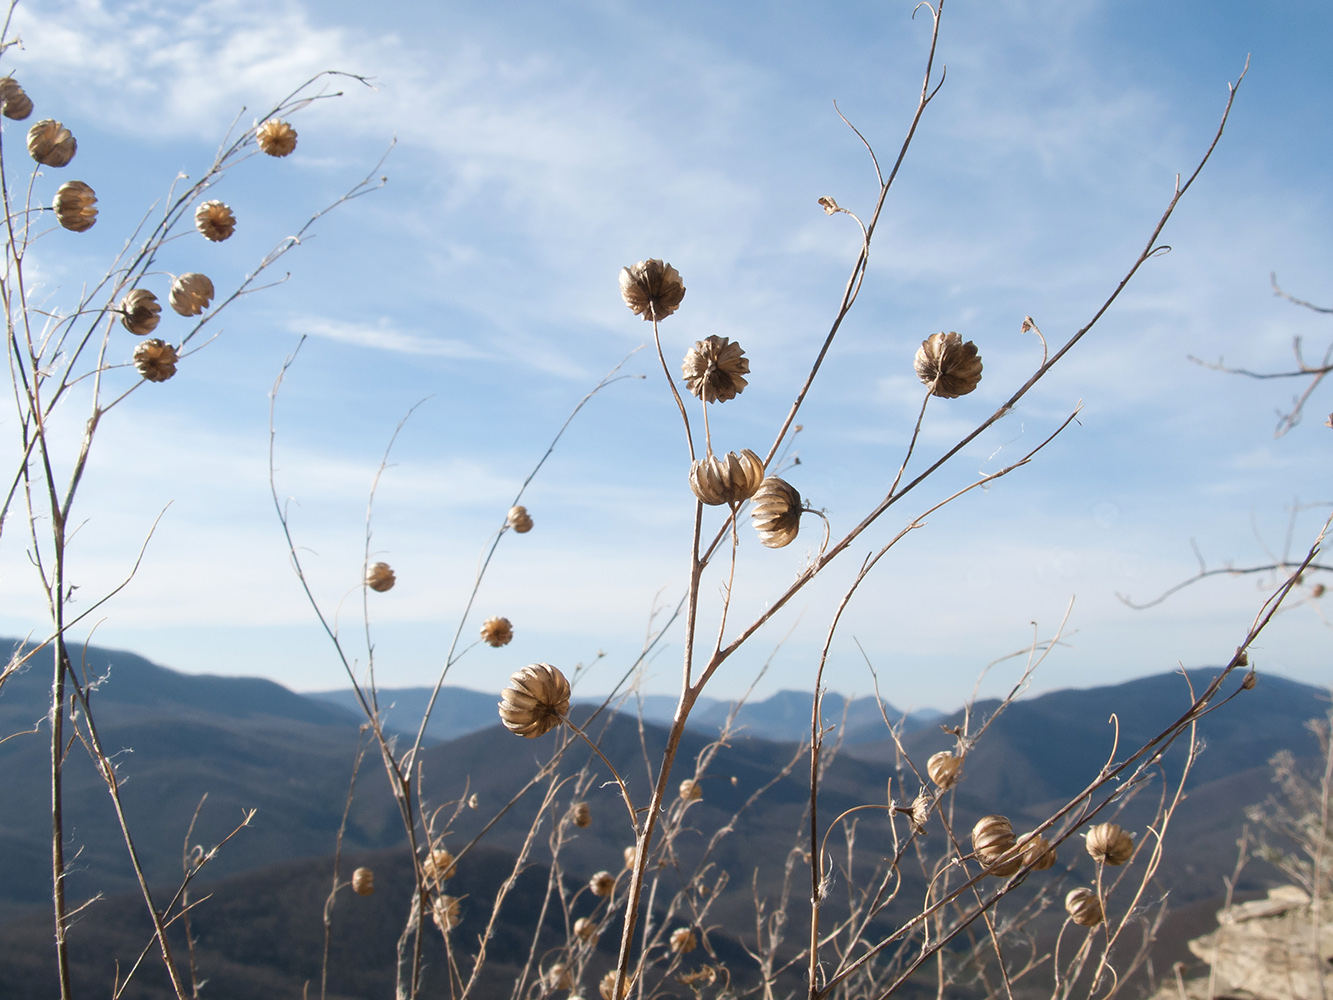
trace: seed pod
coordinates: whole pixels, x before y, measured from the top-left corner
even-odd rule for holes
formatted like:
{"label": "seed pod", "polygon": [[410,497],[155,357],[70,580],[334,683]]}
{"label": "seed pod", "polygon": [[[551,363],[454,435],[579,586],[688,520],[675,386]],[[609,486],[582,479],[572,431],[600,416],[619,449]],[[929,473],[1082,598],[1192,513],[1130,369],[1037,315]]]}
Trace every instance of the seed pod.
{"label": "seed pod", "polygon": [[226,241],[234,232],[236,227],[235,216],[227,205],[217,199],[201,203],[195,213],[196,229],[207,239],[214,242]]}
{"label": "seed pod", "polygon": [[146,289],[135,289],[126,294],[120,305],[121,321],[124,327],[137,336],[144,336],[152,332],[160,322],[161,306],[153,292]]}
{"label": "seed pod", "polygon": [[549,990],[572,989],[574,984],[573,979],[567,964],[563,963],[554,963],[544,977]]}
{"label": "seed pod", "polygon": [[1321,598],[1324,594],[1326,589],[1325,585],[1321,583],[1317,583],[1312,586],[1311,591],[1311,597],[1316,599]]}
{"label": "seed pod", "polygon": [[479,802],[479,798],[477,793],[473,793],[469,797],[467,801],[468,808],[474,810],[478,808]]}
{"label": "seed pod", "polygon": [[599,929],[596,923],[589,918],[583,917],[575,920],[573,927],[574,934],[582,941],[591,941],[598,933]]}
{"label": "seed pod", "polygon": [[975,855],[979,861],[990,869],[989,874],[999,877],[1009,877],[1017,871],[1021,864],[1021,856],[1015,854],[1010,858],[1005,857],[1017,844],[1009,819],[1001,815],[990,815],[979,820],[972,830],[972,842]]}
{"label": "seed pod", "polygon": [[455,859],[451,852],[444,848],[435,848],[422,860],[422,870],[427,882],[437,887],[456,873]]}
{"label": "seed pod", "polygon": [[948,751],[942,751],[931,756],[927,762],[927,772],[930,778],[940,789],[945,790],[953,787],[961,779],[964,759]]}
{"label": "seed pod", "polygon": [[744,449],[739,455],[730,451],[723,459],[711,453],[704,458],[693,463],[689,475],[690,486],[697,498],[707,505],[737,504],[753,496],[764,480],[764,464],[752,450]]}
{"label": "seed pod", "polygon": [[174,376],[179,358],[177,350],[171,345],[159,339],[153,338],[137,344],[133,357],[135,367],[144,379],[151,382],[163,382]]}
{"label": "seed pod", "polygon": [[63,228],[75,232],[85,232],[95,224],[98,211],[96,207],[97,198],[92,188],[82,181],[69,181],[59,187],[53,203],[53,209],[59,223]]}
{"label": "seed pod", "polygon": [[571,804],[569,815],[575,826],[581,829],[587,828],[592,823],[592,817],[590,808],[587,802],[579,801]]}
{"label": "seed pod", "polygon": [[502,722],[510,731],[527,738],[539,737],[558,725],[569,711],[570,685],[560,670],[550,664],[538,663],[525,667],[511,675],[511,686],[503,690],[498,709]]}
{"label": "seed pod", "polygon": [[1101,923],[1104,918],[1102,904],[1094,891],[1088,888],[1075,888],[1068,893],[1065,900],[1065,908],[1070,917],[1076,924],[1086,927],[1094,927]]}
{"label": "seed pod", "polygon": [[1046,838],[1038,834],[1030,833],[1021,838],[1018,843],[1021,853],[1021,861],[1023,866],[1027,866],[1036,871],[1043,871],[1049,869],[1055,864],[1057,859],[1055,850]]}
{"label": "seed pod", "polygon": [[692,802],[701,800],[703,796],[702,789],[699,783],[693,779],[684,779],[680,784],[678,790],[680,799],[685,802]]}
{"label": "seed pod", "polygon": [[373,871],[367,867],[358,867],[353,873],[351,885],[355,894],[366,896],[373,894],[375,890]]}
{"label": "seed pod", "polygon": [[608,872],[604,870],[594,874],[590,880],[589,886],[593,894],[600,897],[609,897],[613,894],[616,881],[615,877]]}
{"label": "seed pod", "polygon": [[256,139],[263,152],[274,157],[284,157],[293,152],[297,144],[297,132],[289,123],[278,119],[270,119],[262,124],[256,131]]}
{"label": "seed pod", "polygon": [[914,799],[907,811],[910,826],[915,834],[925,834],[933,802],[932,798],[923,788]]}
{"label": "seed pod", "polygon": [[383,593],[393,588],[396,582],[396,576],[389,564],[382,562],[376,562],[367,569],[365,577],[365,583],[373,591]]}
{"label": "seed pod", "polygon": [[818,199],[818,203],[823,209],[827,215],[832,215],[845,210],[841,208],[833,197],[829,196],[823,196]]}
{"label": "seed pod", "polygon": [[513,630],[510,621],[503,617],[493,617],[484,621],[481,627],[480,633],[483,640],[486,644],[494,648],[502,647],[510,643],[513,637]]}
{"label": "seed pod", "polygon": [[179,315],[188,317],[199,315],[207,308],[215,294],[213,283],[208,277],[201,273],[191,272],[179,276],[173,283],[169,296],[170,305]]}
{"label": "seed pod", "polygon": [[620,273],[620,285],[622,297],[630,309],[646,321],[665,318],[677,310],[686,292],[679,273],[673,266],[658,259],[649,259],[623,269]]}
{"label": "seed pod", "polygon": [[915,357],[915,370],[922,383],[931,387],[931,394],[943,398],[955,398],[972,392],[979,384],[983,367],[975,344],[970,341],[964,343],[960,335],[955,332],[934,334],[923,342]]}
{"label": "seed pod", "polygon": [[31,115],[33,108],[33,103],[21,86],[12,77],[6,76],[0,79],[0,114],[12,120],[24,120]]}
{"label": "seed pod", "polygon": [[1122,865],[1132,857],[1134,850],[1133,837],[1114,822],[1106,822],[1090,828],[1086,836],[1086,848],[1091,857],[1096,861],[1116,866]]}
{"label": "seed pod", "polygon": [[747,384],[745,376],[750,370],[750,364],[739,343],[731,342],[728,338],[712,335],[698,342],[687,352],[682,367],[682,375],[690,392],[707,403],[727,401],[734,398],[743,391]]}
{"label": "seed pod", "polygon": [[697,939],[691,928],[681,927],[672,932],[669,938],[670,949],[677,954],[685,954],[694,950],[697,946]]}
{"label": "seed pod", "polygon": [[637,856],[637,846],[632,844],[623,849],[622,854],[624,861],[625,868],[632,868],[636,862]]}
{"label": "seed pod", "polygon": [[507,517],[507,525],[518,533],[526,533],[533,529],[533,520],[524,506],[516,505],[509,510]]}
{"label": "seed pod", "polygon": [[47,119],[38,122],[30,128],[27,139],[27,146],[30,154],[34,160],[43,165],[58,168],[66,166],[72,159],[77,149],[77,143],[71,132],[58,121]]}
{"label": "seed pod", "polygon": [[797,490],[779,477],[766,477],[753,495],[752,522],[763,545],[772,548],[780,548],[787,545],[797,537],[802,510],[801,499]]}
{"label": "seed pod", "polygon": [[[618,973],[617,969],[613,969],[604,975],[599,984],[599,993],[603,1000],[615,1000],[616,988]],[[622,986],[620,992],[622,999],[626,994],[626,989]]]}
{"label": "seed pod", "polygon": [[461,921],[461,915],[459,907],[459,902],[454,896],[442,895],[434,898],[432,902],[432,919],[443,935],[457,927]]}

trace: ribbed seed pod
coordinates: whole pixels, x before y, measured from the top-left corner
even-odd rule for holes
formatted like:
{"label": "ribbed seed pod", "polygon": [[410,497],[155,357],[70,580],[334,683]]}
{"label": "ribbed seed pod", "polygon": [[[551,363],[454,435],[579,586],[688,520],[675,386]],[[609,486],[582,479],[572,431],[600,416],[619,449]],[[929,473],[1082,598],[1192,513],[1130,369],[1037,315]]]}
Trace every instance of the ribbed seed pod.
{"label": "ribbed seed pod", "polygon": [[510,643],[513,638],[513,631],[511,622],[505,617],[493,617],[484,621],[480,630],[481,637],[486,644],[494,648],[500,648]]}
{"label": "ribbed seed pod", "polygon": [[963,342],[961,336],[955,332],[934,334],[923,342],[915,357],[915,370],[922,383],[931,387],[931,394],[943,398],[955,398],[972,392],[980,382],[983,368],[976,346],[972,341]]}
{"label": "ribbed seed pod", "polygon": [[533,529],[533,520],[524,506],[515,504],[509,511],[507,515],[507,525],[518,533],[527,533]]}
{"label": "ribbed seed pod", "polygon": [[927,772],[933,783],[943,791],[953,787],[961,779],[964,759],[948,751],[942,751],[931,756],[927,762]]}
{"label": "ribbed seed pod", "polygon": [[797,537],[802,509],[800,493],[787,482],[777,477],[766,477],[752,497],[752,522],[763,545],[772,548],[780,548],[787,545]]}
{"label": "ribbed seed pod", "polygon": [[558,725],[569,711],[570,685],[559,669],[547,663],[537,663],[525,667],[511,675],[511,686],[503,690],[498,709],[502,722],[510,731],[527,738],[537,738]]}
{"label": "ribbed seed pod", "polygon": [[574,984],[572,976],[566,963],[555,963],[547,972],[544,978],[549,990],[572,989]]}
{"label": "ribbed seed pod", "polygon": [[740,343],[732,342],[728,338],[712,335],[696,343],[686,354],[682,367],[682,375],[690,392],[707,403],[727,401],[734,398],[743,391],[747,384],[745,376],[751,369]]}
{"label": "ribbed seed pod", "polygon": [[23,120],[29,117],[33,110],[33,103],[21,86],[12,77],[6,76],[0,79],[0,114],[12,120]]}
{"label": "ribbed seed pod", "polygon": [[[599,993],[603,1000],[617,1000],[616,993],[616,985],[618,973],[615,968],[604,975],[599,984]],[[619,997],[623,999],[628,994],[628,981],[622,983],[619,992]]]}
{"label": "ribbed seed pod", "polygon": [[625,867],[629,869],[633,867],[637,858],[637,846],[632,844],[624,848],[622,852]]}
{"label": "ribbed seed pod", "polygon": [[274,157],[284,157],[293,152],[297,144],[297,132],[290,124],[279,119],[270,119],[262,124],[256,131],[256,139],[263,152]]}
{"label": "ribbed seed pod", "polygon": [[461,916],[458,898],[446,895],[442,895],[434,898],[432,902],[432,919],[443,935],[447,933],[458,926],[461,921]]}
{"label": "ribbed seed pod", "polygon": [[179,359],[177,349],[156,337],[137,344],[132,360],[136,369],[145,380],[152,382],[163,382],[174,376]]}
{"label": "ribbed seed pod", "polygon": [[1038,834],[1030,833],[1019,839],[1018,844],[1021,854],[1022,865],[1029,867],[1035,871],[1043,871],[1052,868],[1057,860],[1055,850],[1046,838]]}
{"label": "ribbed seed pod", "polygon": [[739,454],[730,451],[722,459],[711,453],[704,458],[693,463],[689,475],[690,488],[699,500],[708,505],[737,504],[748,499],[758,490],[764,479],[764,464],[751,449],[745,449]]}
{"label": "ribbed seed pod", "polygon": [[692,802],[701,800],[703,796],[701,785],[693,779],[684,779],[680,784],[678,790],[679,796],[682,801],[688,802]]}
{"label": "ribbed seed pod", "polygon": [[353,872],[351,885],[356,894],[365,896],[373,894],[375,890],[373,871],[367,867],[359,867]]}
{"label": "ribbed seed pod", "polygon": [[684,296],[686,290],[679,273],[673,266],[658,259],[649,259],[623,269],[620,273],[620,285],[622,297],[630,309],[646,321],[665,318],[677,310]]}
{"label": "ribbed seed pod", "polygon": [[1086,837],[1086,847],[1089,854],[1094,860],[1115,866],[1122,865],[1132,857],[1134,850],[1133,837],[1114,822],[1107,822],[1090,827]]}
{"label": "ribbed seed pod", "polygon": [[610,897],[614,891],[616,878],[607,871],[603,870],[594,874],[590,880],[589,887],[593,894],[600,897]]}
{"label": "ribbed seed pod", "polygon": [[194,272],[179,275],[173,283],[169,296],[170,305],[177,314],[187,317],[199,315],[207,308],[215,294],[214,285],[206,275]]}
{"label": "ribbed seed pod", "polygon": [[669,938],[670,949],[677,954],[685,954],[694,950],[697,946],[697,939],[691,928],[682,927],[673,931]]}
{"label": "ribbed seed pod", "polygon": [[587,802],[579,801],[571,804],[569,816],[575,826],[581,829],[587,828],[592,823],[592,816],[590,808]]}
{"label": "ribbed seed pod", "polygon": [[77,143],[71,132],[58,121],[46,119],[38,122],[30,128],[27,139],[27,147],[32,158],[40,164],[56,168],[64,167],[71,161],[77,149]]}
{"label": "ribbed seed pod", "polygon": [[396,576],[389,564],[382,562],[376,562],[367,569],[365,579],[366,585],[373,591],[383,593],[393,588],[396,583]]}
{"label": "ribbed seed pod", "polygon": [[435,848],[422,860],[422,868],[423,874],[428,883],[437,887],[454,875],[456,871],[455,859],[451,852],[444,848]]}
{"label": "ribbed seed pod", "polygon": [[226,241],[234,232],[236,227],[236,219],[230,208],[220,200],[210,200],[199,205],[195,214],[196,229],[207,239],[214,242]]}
{"label": "ribbed seed pod", "polygon": [[144,336],[152,332],[160,322],[161,306],[153,292],[146,289],[133,289],[123,298],[119,309],[123,326],[132,333],[138,336]]}
{"label": "ribbed seed pod", "polygon": [[972,830],[972,841],[974,852],[981,863],[991,869],[988,873],[998,877],[1007,877],[1013,875],[1021,865],[1022,857],[1016,854],[999,864],[1016,845],[1016,839],[1009,819],[1001,815],[990,815],[979,820]]}
{"label": "ribbed seed pod", "polygon": [[929,818],[933,805],[933,800],[930,794],[923,788],[914,799],[907,811],[909,822],[914,833],[919,834],[925,834]]}
{"label": "ribbed seed pod", "polygon": [[61,185],[56,194],[53,205],[57,220],[62,227],[73,232],[85,232],[95,224],[98,213],[96,206],[97,199],[92,187],[81,181],[70,181]]}
{"label": "ribbed seed pod", "polygon": [[1066,895],[1065,908],[1073,922],[1083,927],[1095,927],[1103,921],[1104,915],[1102,905],[1098,897],[1094,891],[1088,888],[1077,888],[1072,890]]}
{"label": "ribbed seed pod", "polygon": [[585,942],[593,939],[598,933],[599,929],[597,924],[589,918],[583,917],[575,920],[573,927],[573,931],[576,937]]}

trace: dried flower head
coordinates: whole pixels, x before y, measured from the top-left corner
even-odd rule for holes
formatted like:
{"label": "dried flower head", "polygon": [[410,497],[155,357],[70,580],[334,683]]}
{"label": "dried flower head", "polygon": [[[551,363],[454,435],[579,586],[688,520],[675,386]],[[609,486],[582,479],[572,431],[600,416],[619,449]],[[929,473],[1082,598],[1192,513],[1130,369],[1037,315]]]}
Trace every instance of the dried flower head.
{"label": "dried flower head", "polygon": [[568,965],[564,963],[554,963],[544,977],[548,990],[572,989],[574,984]]}
{"label": "dried flower head", "polygon": [[1257,682],[1257,674],[1255,670],[1251,669],[1247,673],[1242,682],[1242,690],[1253,690]]}
{"label": "dried flower head", "polygon": [[163,382],[174,376],[179,358],[176,348],[157,338],[152,338],[138,344],[134,352],[133,362],[137,370],[145,380],[153,382]]}
{"label": "dried flower head", "polygon": [[598,934],[599,928],[597,924],[589,918],[583,917],[575,920],[573,928],[574,935],[582,941],[590,941]]}
{"label": "dried flower head", "polygon": [[120,307],[122,325],[132,333],[139,336],[144,336],[152,332],[160,321],[161,306],[153,292],[146,289],[132,289],[122,300]]}
{"label": "dried flower head", "polygon": [[943,398],[956,398],[972,392],[980,382],[983,367],[975,345],[972,341],[963,342],[961,336],[955,332],[934,334],[923,342],[915,357],[915,370],[922,383],[931,387],[931,394]]}
{"label": "dried flower head", "polygon": [[270,119],[262,124],[256,131],[256,138],[262,151],[272,157],[284,157],[293,152],[297,144],[297,132],[289,123],[278,119]]}
{"label": "dried flower head", "polygon": [[59,223],[63,228],[75,232],[85,232],[95,224],[98,213],[96,206],[97,200],[95,193],[91,187],[82,181],[69,181],[59,187],[53,203],[53,209]]}
{"label": "dried flower head", "polygon": [[698,986],[709,987],[716,983],[718,976],[715,966],[705,964],[693,972],[679,974],[676,978],[679,983],[693,988]]}
{"label": "dried flower head", "polygon": [[559,669],[547,663],[537,663],[525,667],[511,675],[511,686],[503,690],[499,708],[501,720],[510,731],[527,738],[539,737],[558,725],[569,711],[570,685]]}
{"label": "dried flower head", "polygon": [[443,935],[457,927],[461,921],[461,916],[458,899],[452,896],[440,895],[432,899],[432,919]]}
{"label": "dried flower head", "polygon": [[961,779],[964,759],[948,751],[942,751],[931,756],[927,762],[927,773],[934,784],[942,790],[946,790],[953,787]]}
{"label": "dried flower head", "polygon": [[589,886],[593,894],[600,897],[610,897],[614,891],[616,878],[607,871],[603,870],[594,874],[590,879]]}
{"label": "dried flower head", "polygon": [[832,196],[823,196],[818,199],[819,204],[827,215],[833,215],[847,210],[841,208]]}
{"label": "dried flower head", "polygon": [[625,868],[632,868],[636,862],[637,856],[637,846],[632,844],[623,849],[622,854]]}
{"label": "dried flower head", "polygon": [[493,617],[484,621],[480,630],[481,637],[486,644],[494,648],[500,648],[510,643],[513,638],[513,630],[511,622],[505,617]]}
{"label": "dried flower head", "polygon": [[1086,836],[1086,847],[1089,854],[1096,861],[1116,866],[1122,865],[1132,857],[1134,850],[1134,844],[1132,836],[1116,823],[1108,822],[1091,827]]}
{"label": "dried flower head", "polygon": [[658,259],[649,259],[623,269],[620,273],[620,284],[622,297],[630,309],[637,315],[642,315],[645,320],[661,319],[675,312],[683,299],[686,290],[679,273],[673,266]]}
{"label": "dried flower head", "polygon": [[230,208],[220,200],[211,200],[201,203],[195,213],[196,229],[207,239],[214,242],[226,241],[234,232],[236,227],[236,219]]}
{"label": "dried flower head", "polygon": [[365,896],[373,894],[375,890],[373,870],[367,867],[358,867],[353,873],[351,883],[354,893]]}
{"label": "dried flower head", "polygon": [[38,122],[30,128],[27,139],[27,146],[32,159],[43,165],[58,168],[66,166],[72,159],[77,149],[77,143],[71,132],[58,121],[46,119]]}
{"label": "dried flower head", "polygon": [[979,820],[972,830],[972,842],[974,852],[979,862],[991,869],[988,874],[1000,877],[1012,876],[1021,865],[1022,858],[1017,853],[1006,859],[1017,843],[1009,818],[1001,815],[990,815]]}
{"label": "dried flower head", "polygon": [[684,926],[673,931],[669,938],[670,949],[677,954],[685,954],[694,950],[697,946],[697,939],[692,929]]}
{"label": "dried flower head", "polygon": [[1102,904],[1094,891],[1088,888],[1077,888],[1072,890],[1066,895],[1065,908],[1070,917],[1076,924],[1086,927],[1094,927],[1101,923],[1104,918]]}
{"label": "dried flower head", "polygon": [[752,497],[753,503],[751,518],[762,544],[771,548],[780,548],[787,545],[797,537],[802,509],[801,498],[798,491],[783,479],[776,477],[766,477]]}
{"label": "dried flower head", "polygon": [[711,335],[697,343],[687,352],[682,367],[682,375],[690,392],[707,403],[727,401],[734,398],[744,390],[747,384],[745,376],[750,370],[750,363],[741,346],[728,338]]}
{"label": "dried flower head", "polygon": [[908,817],[909,823],[914,833],[919,835],[925,833],[933,804],[933,800],[930,794],[923,788],[905,811]]}
{"label": "dried flower head", "polygon": [[[616,988],[618,976],[618,971],[613,969],[604,975],[599,984],[599,993],[603,1000],[615,1000]],[[620,990],[620,996],[624,997],[627,991],[623,985]]]}
{"label": "dried flower head", "polygon": [[764,464],[752,450],[744,449],[740,454],[729,452],[721,458],[711,453],[692,464],[689,476],[690,486],[697,498],[707,505],[737,504],[753,496],[764,480]]}
{"label": "dried flower head", "polygon": [[507,515],[507,525],[518,533],[526,533],[532,530],[533,520],[524,506],[515,504],[509,511]]}
{"label": "dried flower head", "polygon": [[571,820],[575,826],[581,829],[587,828],[592,823],[592,816],[590,808],[587,802],[582,801],[578,801],[571,804],[569,815]]}
{"label": "dried flower head", "polygon": [[1043,871],[1053,867],[1057,860],[1055,850],[1046,838],[1038,834],[1030,833],[1019,839],[1018,846],[1021,852],[1021,864],[1036,871]]}
{"label": "dried flower head", "polygon": [[190,272],[181,275],[174,280],[169,296],[169,302],[174,311],[183,317],[199,315],[207,308],[215,294],[214,285],[205,274]]}
{"label": "dried flower head", "polygon": [[367,569],[365,577],[365,583],[373,591],[382,593],[392,589],[396,582],[396,576],[392,568],[386,562],[376,562]]}
{"label": "dried flower head", "polygon": [[432,850],[422,861],[422,872],[428,883],[437,887],[456,873],[455,859],[451,852],[441,847]]}
{"label": "dried flower head", "polygon": [[685,802],[692,802],[701,800],[703,796],[701,784],[693,779],[684,779],[680,784],[678,790],[680,799]]}
{"label": "dried flower head", "polygon": [[31,115],[33,108],[33,103],[21,86],[12,77],[6,76],[0,79],[0,114],[12,120],[23,120]]}

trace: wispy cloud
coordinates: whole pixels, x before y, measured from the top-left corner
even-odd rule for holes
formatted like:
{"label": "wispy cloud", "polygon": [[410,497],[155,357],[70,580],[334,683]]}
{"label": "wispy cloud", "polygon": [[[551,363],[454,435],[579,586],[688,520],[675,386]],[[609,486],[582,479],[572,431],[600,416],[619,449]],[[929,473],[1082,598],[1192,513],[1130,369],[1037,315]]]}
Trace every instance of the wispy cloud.
{"label": "wispy cloud", "polygon": [[480,350],[472,344],[460,339],[401,330],[390,319],[382,318],[374,325],[360,324],[320,317],[296,317],[287,324],[292,332],[303,335],[324,338],[337,342],[373,350],[408,355],[477,360],[495,359],[496,355]]}

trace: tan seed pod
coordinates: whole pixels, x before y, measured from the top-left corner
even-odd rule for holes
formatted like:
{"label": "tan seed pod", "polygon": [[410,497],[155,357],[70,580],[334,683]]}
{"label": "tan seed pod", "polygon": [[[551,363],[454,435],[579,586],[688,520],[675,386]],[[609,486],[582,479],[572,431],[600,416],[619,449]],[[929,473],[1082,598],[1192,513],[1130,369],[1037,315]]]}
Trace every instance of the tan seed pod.
{"label": "tan seed pod", "polygon": [[707,964],[692,972],[680,974],[676,976],[677,981],[683,985],[694,987],[699,986],[708,987],[717,982],[718,973],[714,966]]}
{"label": "tan seed pod", "polygon": [[526,533],[532,530],[533,520],[524,506],[516,505],[509,510],[507,517],[507,525],[518,533]]}
{"label": "tan seed pod", "polygon": [[823,196],[818,199],[818,203],[823,209],[827,215],[833,215],[845,210],[841,208],[833,197],[829,196]]}
{"label": "tan seed pod", "polygon": [[1029,867],[1035,871],[1044,871],[1053,867],[1057,859],[1055,850],[1046,838],[1038,834],[1032,833],[1024,835],[1018,842],[1018,846],[1021,852],[1021,861],[1023,866]]}
{"label": "tan seed pod", "polygon": [[607,871],[603,870],[594,874],[590,880],[589,886],[593,894],[600,897],[609,897],[613,894],[616,881],[616,878]]}
{"label": "tan seed pod", "polygon": [[544,977],[548,990],[572,989],[574,984],[568,965],[564,963],[554,963]]}
{"label": "tan seed pod", "polygon": [[263,152],[274,157],[284,157],[293,152],[297,144],[297,132],[289,123],[278,119],[270,119],[256,129],[256,139]]}
{"label": "tan seed pod", "polygon": [[665,318],[677,310],[686,292],[679,273],[673,266],[658,259],[649,259],[623,269],[620,273],[620,285],[622,297],[630,309],[646,321]]}
{"label": "tan seed pod", "polygon": [[1246,675],[1242,682],[1242,689],[1247,690],[1252,690],[1255,688],[1257,681],[1257,674],[1252,668]]}
{"label": "tan seed pod", "polygon": [[353,872],[351,885],[355,894],[366,896],[373,894],[375,890],[373,871],[367,867],[359,867]]}
{"label": "tan seed pod", "polygon": [[990,815],[979,820],[972,830],[972,843],[977,859],[990,869],[989,874],[999,877],[1008,877],[1015,873],[1021,865],[1021,856],[1017,854],[1006,858],[1017,843],[1009,819],[1001,815]]}
{"label": "tan seed pod", "polygon": [[159,339],[153,338],[137,344],[133,357],[134,366],[144,379],[151,382],[163,382],[174,376],[179,359],[177,350],[171,345]]}
{"label": "tan seed pod", "polygon": [[1094,891],[1088,888],[1077,888],[1072,890],[1066,895],[1065,908],[1070,917],[1076,924],[1086,927],[1095,927],[1103,921],[1104,917],[1102,905],[1098,897]]}
{"label": "tan seed pod", "polygon": [[708,403],[732,400],[743,391],[747,384],[745,376],[750,370],[750,364],[741,346],[728,338],[712,335],[696,343],[686,354],[682,367],[682,375],[690,393]]}
{"label": "tan seed pod", "polygon": [[942,751],[931,756],[927,762],[927,773],[934,784],[942,790],[946,790],[953,787],[962,777],[964,759],[948,751]]}
{"label": "tan seed pod", "polygon": [[711,453],[704,458],[693,463],[689,475],[690,486],[697,498],[707,505],[737,504],[753,496],[764,480],[764,463],[751,449],[745,449],[739,454],[730,451],[722,459]]}
{"label": "tan seed pod", "polygon": [[934,799],[923,788],[911,804],[908,814],[909,822],[915,834],[925,834]]}
{"label": "tan seed pod", "polygon": [[365,577],[365,583],[371,590],[381,593],[386,592],[394,587],[396,583],[396,576],[392,568],[386,562],[376,562],[367,569]]}
{"label": "tan seed pod", "polygon": [[1312,585],[1311,592],[1311,597],[1317,599],[1322,597],[1326,590],[1325,584],[1320,583]]}
{"label": "tan seed pod", "polygon": [[220,200],[210,200],[199,205],[195,214],[196,229],[207,239],[214,242],[224,241],[234,234],[236,226],[236,219],[231,209]]}
{"label": "tan seed pod", "polygon": [[474,810],[478,808],[479,804],[479,797],[477,793],[473,793],[469,797],[467,801],[468,808]]}
{"label": "tan seed pod", "polygon": [[95,224],[98,213],[96,195],[92,188],[82,181],[71,181],[61,185],[56,194],[53,205],[57,220],[62,227],[73,232],[85,232]]}
{"label": "tan seed pod", "polygon": [[510,643],[513,637],[512,623],[506,617],[493,617],[484,621],[480,630],[481,637],[486,644],[494,648],[502,647]]}
{"label": "tan seed pod", "polygon": [[931,394],[943,398],[956,398],[972,392],[980,382],[983,368],[976,346],[972,341],[963,342],[961,336],[955,332],[934,334],[923,342],[915,357],[915,370],[922,383],[931,387]]}
{"label": "tan seed pod", "polygon": [[122,300],[120,307],[122,325],[132,333],[138,336],[144,336],[152,332],[160,322],[161,306],[153,292],[146,289],[132,289]]}
{"label": "tan seed pod", "polygon": [[[613,969],[604,975],[599,984],[599,993],[603,1000],[616,1000],[616,987],[618,972]],[[619,997],[624,998],[628,992],[628,982],[623,982],[619,991]]]}
{"label": "tan seed pod", "polygon": [[569,816],[575,826],[581,829],[587,828],[592,823],[592,816],[590,808],[587,802],[579,801],[571,804]]}
{"label": "tan seed pod", "polygon": [[461,921],[459,902],[457,898],[445,894],[434,898],[432,902],[432,919],[443,935],[458,926]]}
{"label": "tan seed pod", "polygon": [[502,722],[510,731],[527,738],[539,737],[558,725],[568,712],[571,690],[568,681],[558,668],[546,663],[537,663],[525,667],[510,676],[511,686],[503,690],[498,709]]}
{"label": "tan seed pod", "polygon": [[632,844],[623,849],[622,854],[625,868],[632,868],[636,862],[637,856],[637,846]]}
{"label": "tan seed pod", "polygon": [[12,120],[23,120],[29,117],[33,110],[33,103],[21,86],[12,77],[6,76],[0,79],[0,114]]}
{"label": "tan seed pod", "polygon": [[599,929],[596,923],[589,918],[583,917],[575,920],[573,927],[573,931],[576,937],[585,942],[593,939],[598,934]]}
{"label": "tan seed pod", "polygon": [[454,875],[456,871],[455,859],[451,852],[444,848],[435,848],[422,860],[422,870],[427,882],[437,887]]}
{"label": "tan seed pod", "polygon": [[669,938],[670,949],[677,954],[685,954],[694,950],[697,946],[697,939],[693,931],[685,926],[673,931]]}
{"label": "tan seed pod", "polygon": [[1134,852],[1134,844],[1132,836],[1116,823],[1108,822],[1090,827],[1086,837],[1086,847],[1089,854],[1096,861],[1116,866],[1122,865],[1130,859]]}
{"label": "tan seed pod", "polygon": [[701,784],[693,779],[684,779],[680,784],[678,790],[680,799],[685,802],[692,802],[701,800],[703,796]]}
{"label": "tan seed pod", "polygon": [[185,317],[200,315],[209,305],[215,293],[213,282],[205,275],[194,272],[179,275],[173,283],[169,296],[170,305],[176,313]]}
{"label": "tan seed pod", "polygon": [[801,497],[798,491],[783,479],[776,477],[766,477],[754,494],[751,518],[762,544],[771,548],[780,548],[786,546],[797,537],[802,511]]}
{"label": "tan seed pod", "polygon": [[34,160],[43,165],[58,168],[66,166],[72,159],[77,149],[77,143],[71,132],[58,121],[46,119],[36,123],[30,128],[27,139],[27,146],[30,154]]}

